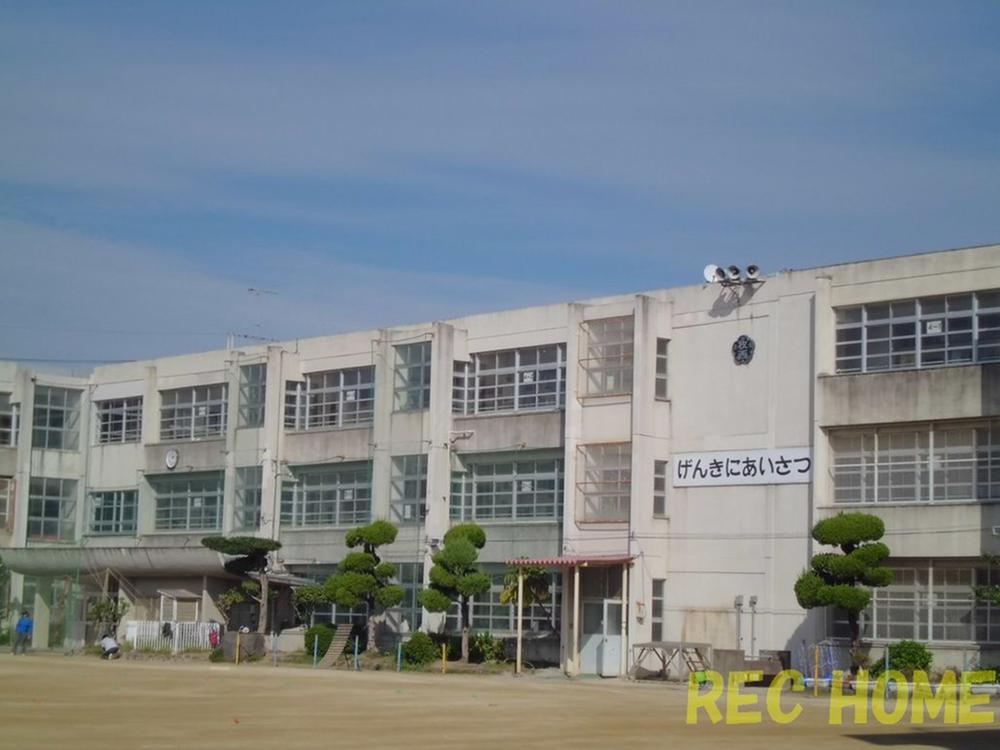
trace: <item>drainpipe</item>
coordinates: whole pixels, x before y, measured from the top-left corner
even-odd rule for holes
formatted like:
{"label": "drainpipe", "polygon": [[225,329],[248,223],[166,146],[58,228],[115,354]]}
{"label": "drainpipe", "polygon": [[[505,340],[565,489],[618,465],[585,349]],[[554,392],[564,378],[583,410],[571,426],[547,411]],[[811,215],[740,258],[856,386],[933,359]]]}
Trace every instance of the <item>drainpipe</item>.
{"label": "drainpipe", "polygon": [[734,602],[734,607],[736,611],[737,637],[737,649],[743,650],[742,641],[742,632],[741,628],[743,609],[743,595],[736,595]]}
{"label": "drainpipe", "polygon": [[756,658],[757,654],[756,646],[755,623],[756,611],[756,607],[758,599],[756,595],[751,595],[749,600],[750,614],[750,658]]}

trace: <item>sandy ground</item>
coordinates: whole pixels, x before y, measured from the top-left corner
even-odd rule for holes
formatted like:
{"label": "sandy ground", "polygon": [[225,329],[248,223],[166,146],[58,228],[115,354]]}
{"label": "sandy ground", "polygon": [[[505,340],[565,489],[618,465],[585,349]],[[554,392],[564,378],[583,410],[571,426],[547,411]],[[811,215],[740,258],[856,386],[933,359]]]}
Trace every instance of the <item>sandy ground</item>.
{"label": "sandy ground", "polygon": [[[584,679],[570,681],[556,676],[458,675],[325,671],[258,664],[239,666],[199,663],[104,662],[92,657],[2,654],[0,664],[0,748],[57,748],[64,750],[247,748],[299,749],[380,747],[385,748],[680,748],[737,747],[749,750],[793,745],[810,750],[872,747],[977,749],[1000,747],[1000,724],[976,728],[924,726],[828,726],[826,699],[803,698],[804,715],[792,725],[714,726],[706,722],[693,726],[685,724],[686,693],[679,686]],[[1000,702],[990,704],[1000,720]]]}

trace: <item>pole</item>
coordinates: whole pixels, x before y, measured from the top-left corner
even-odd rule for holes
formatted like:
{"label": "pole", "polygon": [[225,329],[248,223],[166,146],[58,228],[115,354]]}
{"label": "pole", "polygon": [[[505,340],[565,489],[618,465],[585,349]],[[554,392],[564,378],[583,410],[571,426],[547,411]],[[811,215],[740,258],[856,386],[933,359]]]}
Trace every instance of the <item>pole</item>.
{"label": "pole", "polygon": [[397,672],[401,672],[402,648],[402,641],[399,641],[397,645]]}
{"label": "pole", "polygon": [[517,628],[516,651],[516,661],[515,674],[521,674],[522,670],[522,650],[523,628],[523,594],[524,572],[522,567],[518,567],[517,613]]}
{"label": "pole", "polygon": [[820,657],[819,644],[814,645],[814,671],[813,669],[814,682],[813,686],[814,697],[818,696],[819,682]]}
{"label": "pole", "polygon": [[359,667],[358,663],[359,641],[360,636],[356,636],[354,644],[354,670],[358,671]]}
{"label": "pole", "polygon": [[572,660],[572,674],[579,674],[579,665],[580,597],[580,569],[578,565],[574,567],[574,583],[573,608],[572,620],[573,624],[571,648],[572,652],[571,656]]}
{"label": "pole", "polygon": [[237,630],[236,645],[235,663],[238,667],[240,660],[240,653],[241,635],[241,631]]}
{"label": "pole", "polygon": [[624,563],[622,567],[622,595],[621,622],[620,626],[621,634],[620,661],[619,670],[620,676],[626,676],[628,672],[628,614],[629,592],[629,567],[628,563]]}
{"label": "pole", "polygon": [[277,667],[276,635],[272,630],[271,637],[271,642],[272,658],[273,666]]}
{"label": "pole", "polygon": [[441,650],[442,655],[441,660],[441,668],[442,674],[446,673],[446,644],[442,643]]}
{"label": "pole", "polygon": [[318,640],[319,642],[318,634],[314,634],[313,662],[313,667],[317,666],[318,656]]}

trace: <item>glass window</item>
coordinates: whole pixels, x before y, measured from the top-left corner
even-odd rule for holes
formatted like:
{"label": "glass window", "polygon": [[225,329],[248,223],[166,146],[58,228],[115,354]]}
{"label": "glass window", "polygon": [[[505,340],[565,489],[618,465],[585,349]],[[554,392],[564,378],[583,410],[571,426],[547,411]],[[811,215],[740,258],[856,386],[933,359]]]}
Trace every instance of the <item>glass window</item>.
{"label": "glass window", "polygon": [[371,465],[367,461],[323,466],[293,467],[294,481],[285,481],[282,491],[281,522],[293,528],[315,526],[351,526],[371,522]]}
{"label": "glass window", "polygon": [[35,391],[32,447],[39,448],[66,450],[77,450],[79,443],[80,391],[54,387],[36,386]]}
{"label": "glass window", "polygon": [[[495,564],[485,564],[480,567],[491,576],[492,584],[490,591],[482,596],[471,598],[471,624],[473,629],[495,635],[509,635],[516,632],[516,602],[505,604],[500,603],[500,595],[503,589],[506,566]],[[554,572],[550,586],[550,601],[526,608],[522,616],[522,626],[525,631],[538,633],[558,632],[560,626],[562,587],[562,573]],[[457,602],[446,615],[446,632],[460,632],[459,609]]]}
{"label": "glass window", "polygon": [[102,444],[109,443],[137,442],[141,440],[143,398],[138,396],[131,398],[100,401],[95,403],[98,429],[98,442]]}
{"label": "glass window", "polygon": [[298,430],[365,425],[372,423],[374,411],[374,366],[326,371],[306,374],[304,381],[287,381],[285,395],[285,428]]}
{"label": "glass window", "polygon": [[1000,421],[988,422],[946,423],[908,427],[901,425],[863,430],[835,431],[830,433],[835,503],[922,502],[976,501],[1000,499]]}
{"label": "glass window", "polygon": [[227,421],[227,385],[217,384],[161,391],[161,440],[192,440],[220,436],[225,433]]}
{"label": "glass window", "polygon": [[90,493],[89,500],[90,509],[88,530],[91,535],[103,535],[134,534],[137,528],[137,490],[94,491]]}
{"label": "glass window", "polygon": [[565,402],[565,344],[550,345],[473,354],[471,363],[456,362],[453,389],[453,406],[456,413],[469,414],[524,410],[562,408]]}
{"label": "glass window", "polygon": [[1000,357],[1000,291],[985,291],[976,293],[871,304],[836,310],[836,372],[871,372],[887,370],[998,361]]}
{"label": "glass window", "polygon": [[669,340],[665,339],[659,337],[656,341],[655,389],[655,398],[661,400],[667,400],[668,351]]}
{"label": "glass window", "polygon": [[651,641],[663,641],[664,596],[665,590],[665,579],[652,579],[652,593],[650,610],[651,632]]}
{"label": "glass window", "polygon": [[6,530],[10,530],[12,520],[13,520],[12,510],[13,490],[14,483],[11,477],[0,477],[0,527]]}
{"label": "glass window", "polygon": [[580,489],[580,503],[576,519],[581,522],[624,522],[629,520],[631,481],[631,443],[581,445],[579,463],[581,476]]}
{"label": "glass window", "polygon": [[452,483],[450,517],[454,520],[472,521],[560,519],[562,514],[563,480],[563,460],[549,454],[535,455],[520,453],[516,457],[500,456],[489,457],[485,456],[465,457],[465,472],[452,472]]}
{"label": "glass window", "polygon": [[653,509],[653,516],[667,516],[667,461],[654,461],[654,468]]}
{"label": "glass window", "polygon": [[17,423],[16,406],[10,402],[11,393],[0,393],[0,446],[16,446]]}
{"label": "glass window", "polygon": [[260,465],[251,467],[237,467],[236,472],[235,505],[234,512],[234,529],[242,531],[259,529],[261,522],[262,496],[262,481],[263,469]]}
{"label": "glass window", "polygon": [[431,360],[432,350],[430,341],[395,346],[394,392],[395,396],[395,410],[400,411],[420,410],[430,408]]}
{"label": "glass window", "polygon": [[422,454],[417,455],[397,456],[392,458],[392,469],[390,503],[390,520],[397,524],[413,524],[420,523],[426,515],[427,465],[427,456]]}
{"label": "glass window", "polygon": [[395,564],[396,571],[395,582],[403,587],[403,599],[398,606],[386,611],[387,624],[392,632],[413,632],[420,628],[422,621],[422,609],[418,600],[419,594],[423,587],[423,563],[404,562]]}
{"label": "glass window", "polygon": [[240,367],[239,427],[259,427],[264,424],[265,416],[266,385],[267,367],[266,362],[256,364],[244,365]]}
{"label": "glass window", "polygon": [[73,541],[75,537],[76,501],[76,489],[77,485],[75,480],[32,477],[29,483],[29,493],[27,527],[27,539],[38,541]]}
{"label": "glass window", "polygon": [[[997,585],[1000,581],[1000,572],[982,566],[947,564],[931,566],[926,563],[914,567],[893,567],[894,580],[888,587],[872,589],[872,603],[861,616],[862,634],[865,639],[890,640],[906,639],[936,643],[963,643],[1000,644],[1000,606],[975,600],[973,586]],[[835,636],[849,636],[846,614],[836,610],[833,614],[832,631]]]}
{"label": "glass window", "polygon": [[634,320],[632,315],[628,316],[587,321],[583,326],[584,340],[581,350],[581,362],[585,375],[584,395],[602,395],[632,392],[633,345],[633,332]]}
{"label": "glass window", "polygon": [[150,482],[155,494],[155,530],[160,531],[194,530],[212,531],[221,529],[224,482],[224,472],[207,472],[172,476],[152,477]]}

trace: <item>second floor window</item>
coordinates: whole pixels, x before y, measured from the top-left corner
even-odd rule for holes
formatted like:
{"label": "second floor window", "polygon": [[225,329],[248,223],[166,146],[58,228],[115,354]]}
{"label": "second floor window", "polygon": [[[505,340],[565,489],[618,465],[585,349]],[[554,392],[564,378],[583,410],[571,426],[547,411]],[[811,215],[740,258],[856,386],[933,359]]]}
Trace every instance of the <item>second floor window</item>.
{"label": "second floor window", "polygon": [[453,390],[453,412],[460,414],[469,414],[524,410],[561,408],[565,405],[565,344],[551,345],[480,353],[474,354],[470,363],[456,363]]}
{"label": "second floor window", "polygon": [[32,443],[32,447],[61,450],[77,450],[79,446],[80,391],[56,387],[36,386],[35,391]]}
{"label": "second floor window", "polygon": [[930,502],[962,502],[1000,500],[1000,421],[987,422],[949,423],[837,431],[830,434],[835,503]]}
{"label": "second floor window", "polygon": [[427,456],[423,454],[416,455],[396,456],[392,458],[392,468],[390,498],[390,519],[393,523],[404,524],[418,524],[426,515],[427,469]]}
{"label": "second floor window", "polygon": [[221,471],[151,478],[151,482],[155,495],[155,530],[160,531],[211,531],[222,529],[224,475]]}
{"label": "second floor window", "polygon": [[95,491],[90,493],[89,502],[90,509],[88,530],[90,534],[98,535],[135,534],[137,527],[137,490]]}
{"label": "second floor window", "polygon": [[102,444],[111,443],[136,442],[141,441],[143,398],[138,396],[133,398],[106,400],[95,403],[98,433],[98,442]]}
{"label": "second floor window", "polygon": [[668,368],[668,349],[669,341],[659,337],[656,341],[655,387],[655,398],[659,400],[666,400],[668,396],[667,386]]}
{"label": "second floor window", "polygon": [[160,434],[161,440],[191,440],[220,436],[225,433],[227,421],[227,386],[223,384],[216,384],[161,391],[161,425]]}
{"label": "second floor window", "polygon": [[292,468],[297,480],[283,484],[281,506],[281,522],[293,528],[315,526],[350,526],[371,522],[371,465],[366,462],[338,464],[324,466]]}
{"label": "second floor window", "polygon": [[455,521],[535,520],[561,520],[563,489],[563,463],[560,458],[548,457],[531,458],[522,454],[516,460],[478,456],[466,462],[466,471],[452,473],[450,517]]}
{"label": "second floor window", "polygon": [[580,493],[577,520],[581,522],[624,522],[629,521],[631,484],[631,443],[626,443],[581,445],[578,464],[581,479],[579,487]]}
{"label": "second floor window", "polygon": [[432,348],[430,340],[416,343],[395,346],[394,388],[395,410],[400,411],[422,410],[429,408],[430,400],[431,370],[431,358]]}
{"label": "second floor window", "polygon": [[35,477],[31,477],[29,484],[29,490],[27,524],[27,539],[38,541],[73,541],[75,537],[76,521],[76,491],[77,485],[76,480]]}
{"label": "second floor window", "polygon": [[236,472],[236,483],[234,517],[234,529],[242,531],[255,530],[260,527],[262,511],[262,487],[263,469],[260,465],[251,467],[237,467]]}
{"label": "second floor window", "polygon": [[836,309],[836,369],[838,373],[867,372],[1000,361],[1000,291],[984,291],[974,293],[869,304]]}
{"label": "second floor window", "polygon": [[668,462],[666,461],[656,460],[654,464],[653,508],[653,516],[663,517],[667,515],[667,490],[668,476],[667,472]]}
{"label": "second floor window", "polygon": [[326,371],[306,374],[304,381],[286,381],[285,402],[285,428],[297,430],[366,425],[373,421],[374,409],[374,366]]}

